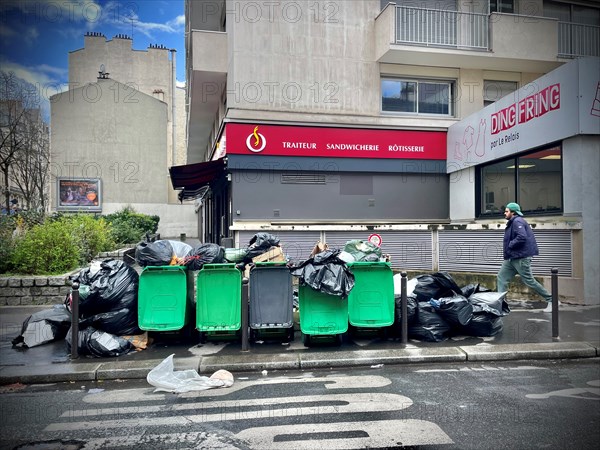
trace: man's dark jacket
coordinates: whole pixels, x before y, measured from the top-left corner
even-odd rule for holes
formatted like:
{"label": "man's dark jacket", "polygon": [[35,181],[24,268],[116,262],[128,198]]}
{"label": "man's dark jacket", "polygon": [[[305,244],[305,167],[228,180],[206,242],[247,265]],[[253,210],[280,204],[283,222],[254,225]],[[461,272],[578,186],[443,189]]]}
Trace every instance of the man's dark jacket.
{"label": "man's dark jacket", "polygon": [[509,220],[505,229],[503,251],[505,260],[510,259],[514,259],[534,256],[539,254],[539,252],[535,237],[531,228],[524,218],[520,216],[515,216]]}

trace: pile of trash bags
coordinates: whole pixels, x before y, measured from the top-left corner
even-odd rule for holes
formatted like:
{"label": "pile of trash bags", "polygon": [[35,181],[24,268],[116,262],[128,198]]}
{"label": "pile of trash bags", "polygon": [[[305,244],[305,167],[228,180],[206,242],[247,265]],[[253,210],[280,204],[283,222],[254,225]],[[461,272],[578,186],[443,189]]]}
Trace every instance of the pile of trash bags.
{"label": "pile of trash bags", "polygon": [[166,240],[159,240],[152,242],[142,242],[136,246],[135,257],[136,261],[141,267],[178,265],[183,266],[192,271],[200,270],[204,264],[211,263],[221,263],[225,262],[225,249],[219,245],[210,243],[200,244],[194,247],[180,241]]}
{"label": "pile of trash bags", "polygon": [[[503,317],[510,313],[510,309],[506,301],[506,292],[493,292],[478,284],[469,284],[461,289],[447,272],[439,272],[431,274],[421,275],[407,281],[407,311],[408,337],[429,342],[440,342],[454,335],[485,337],[495,336],[503,330]],[[400,331],[401,315],[400,275],[394,276],[396,309],[394,327],[396,331]]]}
{"label": "pile of trash bags", "polygon": [[327,294],[343,298],[347,298],[355,283],[355,277],[348,268],[344,260],[339,257],[341,252],[339,249],[327,249],[302,262],[297,265],[290,266],[291,275],[298,277],[301,285],[307,285],[314,289]]}

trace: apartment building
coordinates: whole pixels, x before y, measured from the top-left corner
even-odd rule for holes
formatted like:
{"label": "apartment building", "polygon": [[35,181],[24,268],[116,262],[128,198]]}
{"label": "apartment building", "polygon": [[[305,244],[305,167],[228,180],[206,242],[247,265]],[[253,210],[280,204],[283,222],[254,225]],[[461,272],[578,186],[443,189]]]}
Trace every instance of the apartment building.
{"label": "apartment building", "polygon": [[[509,201],[520,201],[540,243],[541,255],[534,261],[534,273],[548,282],[551,267],[559,268],[562,298],[574,302],[599,303],[600,271],[597,259],[600,217],[598,197],[589,194],[599,191],[600,120],[594,113],[600,95],[588,88],[598,82],[600,47],[600,6],[593,1],[500,0],[330,1],[262,2],[190,0],[186,2],[186,40],[188,165],[171,167],[171,180],[184,198],[197,198],[202,240],[244,246],[258,229],[278,235],[292,258],[306,258],[317,239],[338,247],[347,241],[377,235],[396,269],[496,273],[502,261],[503,207]],[[555,107],[542,119],[527,121],[537,139],[516,138],[513,134],[530,132],[506,128],[492,134],[492,121],[508,117],[495,114],[555,83],[564,83],[558,102],[566,108]],[[479,158],[480,134],[491,147],[493,139],[504,137],[502,152],[489,148],[485,158]],[[545,132],[570,113],[578,121],[562,133]],[[548,90],[537,101],[547,103],[556,92]],[[483,115],[489,126],[480,133]]]}
{"label": "apartment building", "polygon": [[[84,37],[84,47],[69,53],[69,90],[53,96],[51,101],[52,205],[53,210],[102,212],[108,214],[130,205],[138,212],[160,215],[159,230],[162,236],[177,237],[182,233],[195,238],[198,225],[193,203],[181,204],[169,178],[168,167],[187,163],[185,140],[185,89],[177,87],[175,81],[176,52],[156,43],[141,51],[133,48],[133,41],[128,35],[117,35],[110,39],[99,32],[88,32]],[[81,190],[85,195],[83,200],[79,200],[72,192]],[[87,199],[88,192],[93,199]]]}

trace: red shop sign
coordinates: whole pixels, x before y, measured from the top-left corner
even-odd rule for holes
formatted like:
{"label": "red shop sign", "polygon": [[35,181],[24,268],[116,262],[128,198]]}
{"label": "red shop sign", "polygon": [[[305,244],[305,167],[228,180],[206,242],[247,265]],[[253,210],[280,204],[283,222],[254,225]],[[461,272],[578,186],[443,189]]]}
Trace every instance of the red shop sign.
{"label": "red shop sign", "polygon": [[299,156],[322,157],[368,158],[419,159],[445,160],[447,155],[446,146],[446,132],[432,131],[407,131],[314,127],[266,125],[230,123],[226,125],[227,154],[256,154],[272,156]]}

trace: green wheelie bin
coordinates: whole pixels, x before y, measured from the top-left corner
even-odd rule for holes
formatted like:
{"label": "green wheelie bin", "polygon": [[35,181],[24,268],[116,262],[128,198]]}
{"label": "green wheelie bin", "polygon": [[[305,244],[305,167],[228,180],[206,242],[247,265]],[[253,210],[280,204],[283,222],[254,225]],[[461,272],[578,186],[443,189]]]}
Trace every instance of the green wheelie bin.
{"label": "green wheelie bin", "polygon": [[188,272],[185,266],[146,266],[139,277],[138,301],[138,324],[140,329],[147,331],[173,331],[180,330],[190,322],[190,317],[193,312],[193,297],[194,287],[192,274]]}
{"label": "green wheelie bin", "polygon": [[196,301],[196,327],[200,334],[200,342],[205,343],[207,338],[229,340],[239,338],[241,327],[241,287],[242,279],[240,270],[233,263],[225,263],[221,264],[205,264],[198,273],[196,289],[197,296]]}
{"label": "green wheelie bin", "polygon": [[300,285],[298,291],[298,295],[300,326],[304,345],[308,347],[313,343],[320,341],[327,341],[331,342],[332,337],[336,345],[341,345],[342,341],[342,336],[348,329],[348,299],[324,293],[305,285]]}
{"label": "green wheelie bin", "polygon": [[385,335],[386,327],[393,325],[395,308],[393,274],[390,263],[386,262],[352,262],[347,265],[355,278],[355,284],[348,297],[348,320],[351,327],[356,327],[357,330],[378,328]]}

